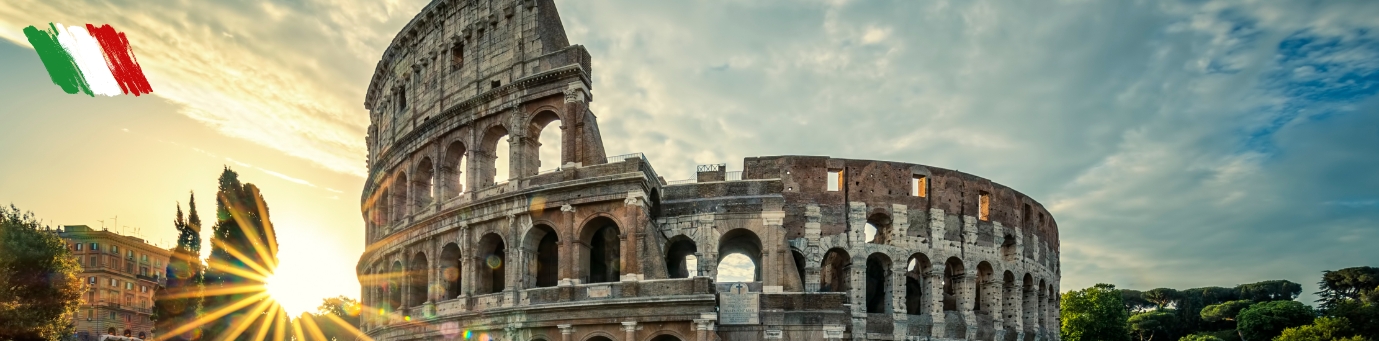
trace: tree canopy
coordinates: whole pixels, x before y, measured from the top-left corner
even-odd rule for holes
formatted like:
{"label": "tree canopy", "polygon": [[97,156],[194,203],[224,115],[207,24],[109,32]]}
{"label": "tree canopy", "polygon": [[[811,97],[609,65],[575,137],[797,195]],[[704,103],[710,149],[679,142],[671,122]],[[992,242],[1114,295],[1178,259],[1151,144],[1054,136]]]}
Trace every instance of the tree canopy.
{"label": "tree canopy", "polygon": [[16,206],[0,207],[0,255],[0,340],[57,340],[73,333],[73,327],[70,323],[79,306],[82,293],[87,289],[77,275],[80,269],[66,243],[51,229],[40,224],[31,212],[22,212]]}
{"label": "tree canopy", "polygon": [[1235,321],[1240,311],[1255,303],[1249,300],[1236,300],[1218,304],[1210,305],[1202,309],[1200,314],[1202,319],[1210,322],[1225,321]]}
{"label": "tree canopy", "polygon": [[1127,328],[1128,312],[1125,307],[1121,293],[1112,284],[1098,284],[1092,287],[1063,294],[1060,303],[1060,316],[1062,323],[1060,332],[1063,340],[1068,341],[1124,341],[1129,339],[1129,333]]}
{"label": "tree canopy", "polygon": [[1161,340],[1166,340],[1168,336],[1172,334],[1173,330],[1177,323],[1177,315],[1170,309],[1165,310],[1160,309],[1135,314],[1129,317],[1128,322],[1129,328],[1134,340],[1140,341]]}
{"label": "tree canopy", "polygon": [[[165,271],[167,277],[164,285],[155,290],[154,298],[153,319],[155,323],[155,333],[174,332],[177,327],[186,325],[197,318],[202,308],[202,294],[204,278],[204,269],[200,257],[201,242],[200,233],[201,223],[196,209],[194,193],[189,200],[189,216],[185,219],[179,204],[173,224],[179,233],[177,246],[173,250]],[[196,339],[200,329],[192,328],[168,339],[181,340]]]}
{"label": "tree canopy", "polygon": [[1322,317],[1315,320],[1312,324],[1297,327],[1287,328],[1280,335],[1272,340],[1276,341],[1363,341],[1365,340],[1356,334],[1346,338],[1346,335],[1351,335],[1350,322],[1342,317]]}
{"label": "tree canopy", "polygon": [[265,277],[269,276],[276,267],[278,245],[266,202],[255,185],[240,182],[237,173],[226,167],[220,176],[217,196],[216,221],[213,227],[212,249],[207,262],[208,268],[205,274],[205,291],[215,291],[222,294],[203,296],[206,315],[225,313],[223,317],[202,327],[205,335],[223,335],[231,333],[234,321],[244,320],[248,323],[270,323],[270,318],[249,315],[251,306],[245,303],[264,301],[268,296],[262,289]]}
{"label": "tree canopy", "polygon": [[1243,340],[1269,340],[1278,335],[1285,329],[1304,325],[1312,323],[1315,316],[1314,310],[1310,307],[1296,301],[1273,301],[1254,304],[1241,311],[1237,319],[1237,328]]}
{"label": "tree canopy", "polygon": [[1316,293],[1320,298],[1319,302],[1322,310],[1330,309],[1342,300],[1356,300],[1372,304],[1379,303],[1379,268],[1365,266],[1348,268],[1332,271],[1324,271],[1322,280],[1318,283],[1320,291]]}

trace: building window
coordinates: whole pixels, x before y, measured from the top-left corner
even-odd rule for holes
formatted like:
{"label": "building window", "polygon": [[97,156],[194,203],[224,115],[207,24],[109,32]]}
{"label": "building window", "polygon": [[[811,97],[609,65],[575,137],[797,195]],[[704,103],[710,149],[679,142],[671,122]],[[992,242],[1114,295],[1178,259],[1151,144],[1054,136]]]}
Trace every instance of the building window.
{"label": "building window", "polygon": [[983,191],[979,195],[979,219],[985,221],[990,220],[990,193]]}
{"label": "building window", "polygon": [[81,243],[76,243],[74,244],[76,252],[77,251],[82,251],[84,245]]}
{"label": "building window", "polygon": [[911,188],[911,195],[918,197],[927,197],[927,177],[922,175],[914,175],[912,179]]}
{"label": "building window", "polygon": [[118,245],[111,245],[111,253],[118,255],[119,253],[119,249]]}
{"label": "building window", "polygon": [[99,245],[100,244],[92,242],[94,243],[90,243],[90,250],[93,251],[99,251]]}
{"label": "building window", "polygon": [[109,281],[109,286],[115,287],[119,286],[117,284],[117,280],[113,278],[110,278]]}
{"label": "building window", "polygon": [[133,283],[131,282],[126,281],[125,284],[125,289],[128,290],[132,290],[133,288]]}
{"label": "building window", "polygon": [[827,172],[827,191],[840,191],[841,185],[843,182],[843,172],[840,170],[831,170]]}
{"label": "building window", "polygon": [[88,277],[88,283],[92,284],[96,284],[97,282],[97,278],[94,276],[90,276],[92,277]]}

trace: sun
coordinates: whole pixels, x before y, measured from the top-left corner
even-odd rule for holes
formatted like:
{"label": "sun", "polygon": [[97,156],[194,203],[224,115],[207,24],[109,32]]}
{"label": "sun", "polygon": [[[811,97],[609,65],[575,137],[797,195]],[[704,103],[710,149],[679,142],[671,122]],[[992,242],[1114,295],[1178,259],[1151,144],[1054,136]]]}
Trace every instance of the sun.
{"label": "sun", "polygon": [[317,306],[321,303],[318,292],[312,292],[310,284],[305,281],[288,277],[280,274],[272,274],[267,277],[264,286],[270,297],[280,305],[289,316],[298,316],[305,312],[315,312]]}

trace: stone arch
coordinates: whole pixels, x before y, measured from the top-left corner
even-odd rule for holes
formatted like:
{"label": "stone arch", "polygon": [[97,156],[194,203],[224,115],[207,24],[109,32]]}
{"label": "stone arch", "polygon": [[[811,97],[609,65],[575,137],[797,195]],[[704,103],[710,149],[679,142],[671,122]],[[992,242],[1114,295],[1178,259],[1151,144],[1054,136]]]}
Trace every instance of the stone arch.
{"label": "stone arch", "polygon": [[892,237],[892,220],[890,216],[883,212],[878,212],[868,216],[866,224],[867,231],[863,231],[872,235],[871,237],[863,237],[869,243],[884,244],[888,244]]}
{"label": "stone arch", "polygon": [[686,340],[686,337],[672,330],[661,330],[650,336],[645,339],[647,341],[681,341]]}
{"label": "stone arch", "polygon": [[581,341],[612,341],[617,339],[614,336],[603,331],[595,331],[586,335]]}
{"label": "stone arch", "polygon": [[1037,311],[1035,307],[1036,295],[1035,280],[1031,274],[1026,273],[1023,278],[1021,291],[1023,296],[1022,301],[1023,328],[1026,330],[1032,330],[1035,326],[1035,321],[1037,321]]}
{"label": "stone arch", "polygon": [[[508,130],[499,123],[487,129],[483,134],[481,141],[480,149],[474,158],[479,162],[478,172],[479,170],[478,182],[483,186],[491,186],[501,182],[506,182],[511,176],[511,168],[510,156],[506,151],[508,147],[507,142]],[[498,179],[503,174],[509,177]]]}
{"label": "stone arch", "polygon": [[1038,281],[1034,306],[1036,312],[1034,326],[1042,326],[1046,321],[1047,315],[1046,317],[1047,312],[1045,304],[1048,299],[1047,294],[1047,286],[1045,280],[1041,278]]}
{"label": "stone arch", "polygon": [[847,252],[841,248],[832,248],[826,252],[822,260],[820,271],[820,292],[848,292],[850,288],[849,281],[849,269],[851,266],[851,258]]}
{"label": "stone arch", "polygon": [[800,250],[791,247],[791,255],[794,262],[801,290],[805,287],[806,280],[805,276],[806,272],[806,258]]}
{"label": "stone arch", "polygon": [[[697,246],[693,240],[684,235],[677,235],[669,240],[667,244],[665,257],[667,273],[669,278],[686,278],[698,275],[697,266],[698,268]],[[695,263],[695,268],[692,269],[687,266],[692,258]]]}
{"label": "stone arch", "polygon": [[475,284],[476,294],[489,294],[503,291],[506,283],[504,271],[507,261],[505,243],[500,235],[490,232],[481,237],[475,250],[476,261],[476,270]]}
{"label": "stone arch", "polygon": [[445,245],[442,249],[438,262],[441,284],[444,288],[443,300],[447,300],[456,298],[461,294],[462,284],[462,255],[458,244],[452,242]]}
{"label": "stone arch", "polygon": [[[394,222],[394,214],[391,206],[392,198],[392,189],[387,183],[379,185],[378,195],[372,199],[376,212],[376,217],[379,226],[385,226]],[[384,232],[380,230],[376,232],[376,236],[381,236]]]}
{"label": "stone arch", "polygon": [[539,223],[529,228],[523,240],[523,248],[527,257],[527,268],[526,275],[532,287],[552,287],[557,285],[559,280],[559,260],[560,254],[559,245],[560,239],[558,233],[549,224]]}
{"label": "stone arch", "polygon": [[465,191],[465,186],[467,182],[465,171],[467,156],[467,150],[462,141],[453,141],[446,147],[440,168],[442,189],[441,191],[443,199],[448,199],[456,197]]}
{"label": "stone arch", "polygon": [[410,215],[409,204],[409,196],[408,192],[409,187],[407,173],[400,170],[394,179],[393,184],[389,190],[392,192],[390,210],[393,215],[389,222],[394,222],[402,219]]}
{"label": "stone arch", "polygon": [[945,263],[945,270],[943,288],[942,292],[944,309],[946,311],[957,311],[961,307],[963,302],[962,295],[963,286],[966,274],[966,270],[962,261],[956,257],[950,257]]}
{"label": "stone arch", "polygon": [[390,271],[387,275],[386,284],[388,311],[398,310],[402,306],[403,300],[401,282],[401,274],[405,271],[401,261],[395,260]]}
{"label": "stone arch", "polygon": [[892,311],[891,302],[891,284],[890,273],[891,261],[890,257],[880,252],[869,255],[866,261],[865,278],[865,301],[867,313],[888,313]]}
{"label": "stone arch", "polygon": [[[752,282],[762,281],[762,269],[765,265],[762,262],[762,250],[760,238],[753,232],[747,229],[741,228],[728,231],[721,236],[718,243],[718,267],[723,265],[723,259],[732,254],[740,254],[747,257],[751,262],[753,266],[753,275]],[[722,277],[721,271],[718,271],[718,276],[715,281]]]}
{"label": "stone arch", "polygon": [[622,249],[621,244],[622,238],[620,228],[616,221],[610,217],[600,215],[589,219],[582,227],[580,241],[588,248],[587,252],[582,252],[580,262],[584,265],[583,270],[586,283],[616,282],[620,279],[622,264]]}
{"label": "stone arch", "polygon": [[975,305],[974,310],[988,315],[992,312],[999,311],[998,303],[1000,298],[999,289],[995,284],[994,279],[995,274],[994,269],[990,263],[986,261],[981,261],[977,266],[977,275],[976,282],[977,286],[975,294]]}
{"label": "stone arch", "polygon": [[909,257],[907,262],[906,283],[906,306],[907,314],[914,315],[920,315],[928,312],[923,302],[930,302],[930,300],[926,295],[931,293],[925,289],[926,274],[933,268],[927,256],[922,253],[915,253]]}
{"label": "stone arch", "polygon": [[433,202],[433,188],[435,169],[434,164],[430,157],[423,157],[416,167],[411,185],[413,212],[419,212]]}
{"label": "stone arch", "polygon": [[[544,109],[532,116],[527,125],[527,137],[529,141],[525,155],[531,162],[532,167],[527,171],[529,175],[536,175],[540,170],[556,168],[563,164],[565,152],[562,139],[564,135],[564,124],[559,115],[551,109]],[[562,122],[556,128],[553,134],[544,134],[552,122]],[[547,150],[554,148],[555,159],[551,160],[544,158],[542,154],[548,154]],[[557,145],[543,148],[546,143],[554,143]]]}
{"label": "stone arch", "polygon": [[429,282],[429,269],[426,255],[422,252],[417,252],[409,263],[409,268],[407,272],[407,278],[409,295],[406,304],[409,307],[419,307],[427,301]]}

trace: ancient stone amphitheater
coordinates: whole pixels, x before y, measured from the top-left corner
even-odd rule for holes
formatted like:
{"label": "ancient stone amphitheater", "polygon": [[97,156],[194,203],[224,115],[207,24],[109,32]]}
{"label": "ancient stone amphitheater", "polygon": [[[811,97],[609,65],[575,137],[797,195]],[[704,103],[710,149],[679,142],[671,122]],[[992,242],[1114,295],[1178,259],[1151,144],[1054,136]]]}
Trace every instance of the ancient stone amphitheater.
{"label": "ancient stone amphitheater", "polygon": [[[368,246],[357,265],[365,308],[361,329],[377,340],[761,340],[1058,340],[1059,243],[1056,223],[1042,205],[1019,192],[978,176],[918,164],[808,156],[747,157],[742,171],[728,172],[723,165],[700,165],[693,180],[665,181],[641,153],[607,156],[595,117],[588,107],[592,99],[591,56],[583,46],[569,44],[552,0],[437,0],[426,6],[394,39],[379,62],[365,98],[371,122],[367,139],[369,174],[362,197]],[[750,259],[748,275],[737,282],[719,282],[719,262],[731,256]],[[540,160],[542,133],[558,144],[558,160]]]}

